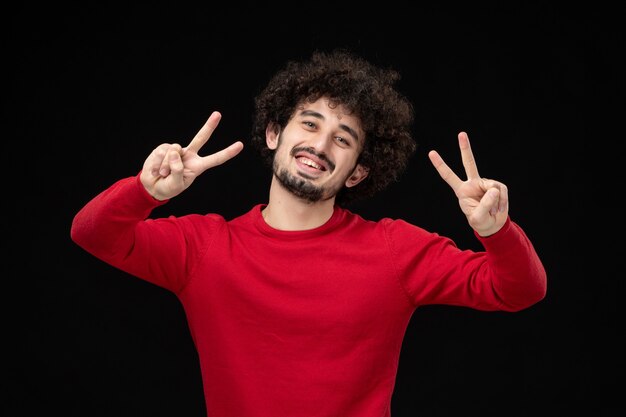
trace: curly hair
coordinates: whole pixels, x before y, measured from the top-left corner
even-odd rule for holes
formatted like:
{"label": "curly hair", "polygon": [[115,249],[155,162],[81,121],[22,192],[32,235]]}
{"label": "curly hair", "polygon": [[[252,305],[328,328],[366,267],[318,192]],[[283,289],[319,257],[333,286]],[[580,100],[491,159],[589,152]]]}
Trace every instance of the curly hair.
{"label": "curly hair", "polygon": [[265,137],[267,126],[272,123],[284,128],[300,104],[306,101],[313,102],[322,97],[327,97],[332,105],[341,105],[358,118],[365,133],[365,141],[358,162],[369,169],[369,175],[355,187],[343,187],[336,197],[337,204],[345,204],[369,197],[388,186],[393,181],[397,181],[406,168],[409,160],[417,146],[410,132],[410,127],[414,117],[412,104],[393,87],[401,77],[397,70],[380,68],[344,49],[337,49],[331,52],[315,51],[309,60],[301,62],[289,61],[284,68],[278,71],[255,99],[255,114],[252,127],[251,145],[260,152],[265,164],[272,166],[274,151],[267,147]]}

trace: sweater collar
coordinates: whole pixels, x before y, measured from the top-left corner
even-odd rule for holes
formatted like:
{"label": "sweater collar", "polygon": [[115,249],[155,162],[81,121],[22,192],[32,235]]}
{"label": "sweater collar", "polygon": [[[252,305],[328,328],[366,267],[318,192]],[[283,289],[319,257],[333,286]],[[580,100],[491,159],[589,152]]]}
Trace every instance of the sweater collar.
{"label": "sweater collar", "polygon": [[267,224],[263,218],[262,211],[266,206],[267,204],[262,203],[254,206],[250,213],[252,217],[252,221],[255,227],[263,234],[269,237],[274,237],[284,239],[291,239],[295,240],[318,237],[328,233],[334,229],[342,220],[344,218],[345,212],[343,209],[336,205],[334,207],[333,213],[329,219],[323,224],[317,227],[311,229],[294,231],[287,231],[276,229]]}

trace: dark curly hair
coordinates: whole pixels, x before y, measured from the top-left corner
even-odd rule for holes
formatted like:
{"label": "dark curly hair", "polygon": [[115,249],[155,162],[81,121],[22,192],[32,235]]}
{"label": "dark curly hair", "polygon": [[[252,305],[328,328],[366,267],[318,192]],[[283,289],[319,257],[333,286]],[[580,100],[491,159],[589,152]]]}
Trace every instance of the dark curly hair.
{"label": "dark curly hair", "polygon": [[410,132],[410,126],[413,121],[413,107],[409,100],[394,89],[394,84],[401,78],[397,70],[380,68],[344,49],[338,49],[331,52],[315,51],[309,60],[301,62],[289,61],[284,68],[279,70],[255,99],[255,112],[251,136],[252,146],[258,150],[268,166],[272,166],[274,151],[268,148],[265,140],[266,129],[270,122],[284,128],[299,105],[307,100],[313,102],[322,97],[327,97],[333,105],[341,105],[358,118],[365,133],[365,143],[358,162],[369,169],[369,175],[355,187],[343,187],[334,200],[339,204],[345,204],[371,196],[387,187],[393,181],[397,181],[407,165],[417,146]]}

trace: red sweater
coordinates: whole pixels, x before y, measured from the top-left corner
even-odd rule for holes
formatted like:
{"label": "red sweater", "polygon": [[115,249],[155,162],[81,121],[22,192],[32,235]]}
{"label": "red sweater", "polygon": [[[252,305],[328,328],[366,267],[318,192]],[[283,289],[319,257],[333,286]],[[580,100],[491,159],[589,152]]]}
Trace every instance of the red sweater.
{"label": "red sweater", "polygon": [[248,213],[229,221],[215,214],[148,219],[152,210],[160,204],[146,192],[137,176],[121,180],[89,202],[75,217],[71,231],[72,239],[89,253],[122,270],[174,292],[183,305],[199,356],[208,416],[215,417],[280,417],[285,416],[388,417],[403,337],[412,314],[419,305],[436,304],[463,306],[486,311],[516,311],[529,307],[546,296],[546,274],[541,262],[522,229],[509,219],[500,232],[481,240],[486,252],[461,251],[451,240],[400,220],[369,221],[338,206],[325,225],[306,231],[277,231],[265,223],[261,215],[262,204],[254,207]]}

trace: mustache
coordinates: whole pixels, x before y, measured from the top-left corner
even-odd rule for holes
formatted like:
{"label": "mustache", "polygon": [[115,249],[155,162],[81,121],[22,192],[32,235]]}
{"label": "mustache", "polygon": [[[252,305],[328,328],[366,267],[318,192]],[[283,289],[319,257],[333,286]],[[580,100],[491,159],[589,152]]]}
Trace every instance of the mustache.
{"label": "mustache", "polygon": [[291,150],[290,154],[293,158],[299,152],[306,152],[311,154],[315,156],[326,163],[331,171],[335,171],[335,164],[324,154],[319,153],[314,149],[310,147],[296,147]]}

